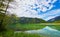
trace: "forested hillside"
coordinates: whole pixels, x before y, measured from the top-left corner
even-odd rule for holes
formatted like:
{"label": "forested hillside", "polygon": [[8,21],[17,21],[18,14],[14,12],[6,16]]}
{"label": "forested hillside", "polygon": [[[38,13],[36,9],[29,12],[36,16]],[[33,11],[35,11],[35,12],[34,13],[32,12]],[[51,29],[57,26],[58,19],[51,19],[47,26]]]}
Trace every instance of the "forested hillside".
{"label": "forested hillside", "polygon": [[20,17],[19,22],[20,23],[24,24],[25,23],[46,23],[46,21],[42,20],[44,19],[36,18],[32,18],[24,17]]}

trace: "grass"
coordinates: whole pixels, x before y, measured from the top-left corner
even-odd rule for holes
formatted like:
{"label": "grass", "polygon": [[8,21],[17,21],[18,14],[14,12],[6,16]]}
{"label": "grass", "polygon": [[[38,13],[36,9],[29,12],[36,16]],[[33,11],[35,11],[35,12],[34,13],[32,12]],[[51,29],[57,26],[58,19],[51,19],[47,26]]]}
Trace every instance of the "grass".
{"label": "grass", "polygon": [[[25,33],[22,31],[31,30],[35,30],[44,28],[45,26],[49,26],[45,24],[44,26],[41,22],[41,24],[37,23],[39,24],[21,24],[19,23],[15,25],[16,27],[14,28],[19,29],[23,32],[15,33],[14,32],[14,31],[9,30],[5,32],[2,33],[2,35],[0,35],[0,37],[48,37],[44,35],[45,36],[43,36],[39,34],[33,34]],[[55,26],[49,25],[50,27],[56,29],[60,30],[60,26],[58,25],[53,25]],[[13,26],[12,25],[12,27],[13,27]]]}
{"label": "grass", "polygon": [[42,37],[38,34],[32,34],[26,33],[20,32],[22,33],[15,33],[15,36],[13,37]]}
{"label": "grass", "polygon": [[[57,30],[57,24],[59,24],[60,24],[60,23],[38,23],[32,24],[34,23],[26,24],[22,24],[18,23],[15,25],[11,25],[10,27],[13,29],[23,31],[30,30],[34,30],[41,29],[47,26],[53,27],[52,26],[56,27]],[[58,26],[60,27],[59,25]],[[8,27],[9,27],[10,26],[8,26]]]}
{"label": "grass", "polygon": [[14,33],[14,31],[10,30],[6,30],[8,31],[1,32],[0,36],[3,37],[13,37]]}
{"label": "grass", "polygon": [[45,27],[45,25],[42,25],[42,26],[39,24],[16,24],[16,28],[19,29],[23,31],[28,30],[34,30],[41,29]]}
{"label": "grass", "polygon": [[3,33],[2,32],[2,36],[1,34],[0,37],[46,37],[39,34],[31,34],[22,32],[16,33],[15,33],[12,31],[7,31]]}

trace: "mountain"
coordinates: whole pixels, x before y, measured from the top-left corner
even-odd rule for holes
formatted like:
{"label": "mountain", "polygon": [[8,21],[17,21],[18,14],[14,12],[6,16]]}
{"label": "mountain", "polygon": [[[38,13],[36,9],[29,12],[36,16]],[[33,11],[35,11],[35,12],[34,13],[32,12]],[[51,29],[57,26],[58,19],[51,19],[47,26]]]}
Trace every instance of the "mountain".
{"label": "mountain", "polygon": [[60,22],[60,16],[53,18],[47,21],[48,22]]}
{"label": "mountain", "polygon": [[36,18],[32,18],[24,17],[20,17],[19,22],[20,23],[24,24],[25,23],[46,23],[46,21],[42,19]]}

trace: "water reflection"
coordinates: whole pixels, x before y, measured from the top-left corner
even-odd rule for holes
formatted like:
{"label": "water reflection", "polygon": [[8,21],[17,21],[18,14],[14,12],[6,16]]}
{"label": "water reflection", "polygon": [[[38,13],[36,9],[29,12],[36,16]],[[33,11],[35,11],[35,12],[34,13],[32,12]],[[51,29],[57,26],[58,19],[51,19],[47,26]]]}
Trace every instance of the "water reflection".
{"label": "water reflection", "polygon": [[31,34],[37,33],[44,36],[53,37],[60,37],[60,31],[59,31],[48,26],[45,27],[45,28],[37,30],[33,30],[25,31],[27,33],[33,33]]}

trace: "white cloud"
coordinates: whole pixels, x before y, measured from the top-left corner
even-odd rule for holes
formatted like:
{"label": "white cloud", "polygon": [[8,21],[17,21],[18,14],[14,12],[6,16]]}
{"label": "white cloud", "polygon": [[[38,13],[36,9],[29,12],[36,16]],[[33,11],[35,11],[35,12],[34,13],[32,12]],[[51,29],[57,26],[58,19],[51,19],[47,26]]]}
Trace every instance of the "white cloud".
{"label": "white cloud", "polygon": [[60,16],[60,9],[55,9],[57,10],[52,10],[47,13],[43,14],[42,17],[43,15],[42,19],[46,20],[46,21],[55,17]]}
{"label": "white cloud", "polygon": [[[35,7],[37,6],[35,6],[31,7],[30,5],[38,4],[37,5],[39,6],[36,7],[41,8],[40,9],[40,11],[45,12],[48,10],[52,9],[53,8],[53,4],[50,5],[49,3],[51,3],[51,0],[45,1],[47,0],[14,0],[16,1],[15,4],[15,5],[10,5],[16,8],[16,10],[17,12],[19,8],[19,12],[26,11],[27,10],[31,11],[29,10],[34,11],[30,9],[37,8]],[[53,0],[54,3],[56,0]],[[16,3],[17,3],[18,4],[16,4]],[[46,6],[46,7],[45,8],[45,6]],[[48,7],[50,8],[47,8]],[[35,12],[36,12],[36,11],[35,10]]]}
{"label": "white cloud", "polygon": [[58,0],[54,0],[54,1],[51,2],[54,3]]}
{"label": "white cloud", "polygon": [[[38,15],[38,12],[42,13],[42,12],[46,12],[48,10],[52,9],[54,5],[53,5],[54,2],[56,2],[56,0],[51,1],[51,0],[46,1],[46,0],[38,0],[38,1],[37,0],[15,0],[16,2],[14,2],[15,4],[10,4],[12,7],[14,7],[15,9],[8,9],[8,11],[12,12],[18,15],[19,17],[31,17],[31,18],[41,18],[45,20],[48,20],[56,16],[54,16],[52,17],[52,15],[55,15],[56,14],[57,15],[60,11],[59,11],[60,9],[57,10],[52,10],[47,13],[43,14],[42,15],[40,14],[40,15]],[[39,9],[37,9],[37,11],[36,10],[31,10],[35,8],[39,8]],[[37,4],[38,6],[34,6],[34,4]],[[49,4],[49,3],[52,3],[52,4]],[[33,5],[33,7],[30,6]],[[47,7],[49,7],[48,9]],[[41,12],[41,11],[43,11]],[[57,11],[55,12],[55,11]],[[47,17],[47,18],[46,18]]]}

